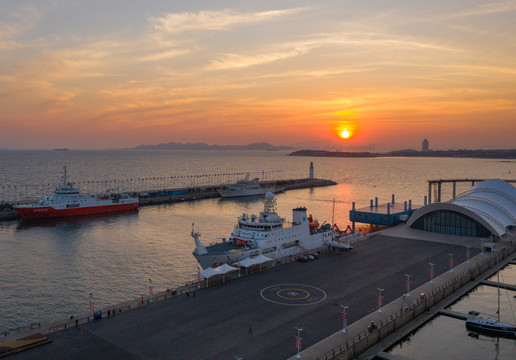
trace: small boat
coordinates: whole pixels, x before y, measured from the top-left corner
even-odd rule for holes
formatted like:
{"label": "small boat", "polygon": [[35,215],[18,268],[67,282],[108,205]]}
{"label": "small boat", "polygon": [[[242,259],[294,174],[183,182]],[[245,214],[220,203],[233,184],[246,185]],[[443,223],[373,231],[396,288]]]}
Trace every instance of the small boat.
{"label": "small boat", "polygon": [[[513,339],[516,339],[516,326],[509,324],[500,322],[500,290],[498,285],[497,290],[498,295],[498,299],[497,320],[489,316],[485,316],[476,311],[471,311],[468,313],[469,317],[466,321],[466,328],[471,331],[478,333],[501,337]],[[497,282],[499,286],[499,269],[497,275]]]}

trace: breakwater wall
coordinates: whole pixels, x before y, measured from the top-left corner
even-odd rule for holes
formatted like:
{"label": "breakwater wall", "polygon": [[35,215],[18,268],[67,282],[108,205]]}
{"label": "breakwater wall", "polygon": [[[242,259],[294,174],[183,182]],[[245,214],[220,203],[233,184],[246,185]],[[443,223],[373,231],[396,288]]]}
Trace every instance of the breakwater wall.
{"label": "breakwater wall", "polygon": [[[145,206],[178,202],[187,201],[192,201],[210,198],[216,198],[220,197],[219,190],[227,185],[204,185],[200,186],[177,188],[170,188],[154,189],[135,192],[130,192],[130,194],[139,198],[139,206]],[[296,189],[319,187],[336,185],[335,181],[323,179],[312,179],[306,178],[304,179],[270,180],[261,182],[261,186],[273,186],[284,190],[285,191]],[[5,220],[14,220],[19,219],[18,213],[12,209],[12,204],[6,204],[6,208],[0,211],[0,221]]]}

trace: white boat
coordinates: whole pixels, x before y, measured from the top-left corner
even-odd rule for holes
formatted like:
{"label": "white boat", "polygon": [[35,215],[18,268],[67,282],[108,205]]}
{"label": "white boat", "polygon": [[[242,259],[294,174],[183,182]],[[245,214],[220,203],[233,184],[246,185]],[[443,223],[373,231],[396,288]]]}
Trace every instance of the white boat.
{"label": "white boat", "polygon": [[257,216],[244,214],[238,218],[238,223],[227,240],[204,247],[200,241],[200,233],[192,229],[191,236],[195,239],[196,248],[192,253],[203,269],[219,266],[225,263],[230,265],[248,258],[255,258],[261,254],[272,259],[279,259],[312,251],[322,247],[324,243],[332,238],[332,231],[330,225],[311,229],[307,215],[306,208],[299,208],[293,209],[292,222],[291,226],[287,226],[287,221],[276,213],[276,202],[273,194],[269,191],[265,196],[264,210]]}
{"label": "white boat", "polygon": [[262,187],[258,178],[255,178],[249,181],[249,173],[245,179],[237,181],[235,184],[229,185],[223,189],[218,191],[222,198],[239,197],[251,196],[264,195],[269,192],[273,193],[282,191],[285,189],[277,189],[271,186],[267,187]]}
{"label": "white boat", "polygon": [[[494,317],[486,316],[475,311],[471,311],[467,314],[470,316],[466,321],[466,328],[471,331],[484,334],[508,338],[516,339],[516,326],[509,324],[500,322],[500,290],[498,285],[497,290],[498,296],[498,300],[497,319],[494,319]],[[497,281],[499,286],[499,269],[497,275]]]}

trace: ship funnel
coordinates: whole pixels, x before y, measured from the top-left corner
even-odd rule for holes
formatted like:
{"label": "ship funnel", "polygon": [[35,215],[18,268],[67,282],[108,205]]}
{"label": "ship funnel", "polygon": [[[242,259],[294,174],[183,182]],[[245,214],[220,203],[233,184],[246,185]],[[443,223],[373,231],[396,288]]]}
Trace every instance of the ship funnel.
{"label": "ship funnel", "polygon": [[293,223],[299,225],[299,224],[307,222],[307,215],[306,208],[295,208],[297,209],[293,209]]}
{"label": "ship funnel", "polygon": [[206,249],[201,243],[199,239],[200,235],[200,233],[195,231],[192,223],[192,230],[191,235],[194,239],[196,246],[196,250],[197,255],[202,255],[207,254],[207,250]]}

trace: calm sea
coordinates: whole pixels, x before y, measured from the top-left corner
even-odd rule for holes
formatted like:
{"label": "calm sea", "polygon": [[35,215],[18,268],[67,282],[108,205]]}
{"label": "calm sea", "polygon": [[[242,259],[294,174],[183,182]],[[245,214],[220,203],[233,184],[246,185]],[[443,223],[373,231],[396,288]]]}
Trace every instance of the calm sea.
{"label": "calm sea", "polygon": [[[36,224],[28,224],[17,221],[0,222],[0,265],[3,273],[0,279],[0,332],[35,322],[48,322],[88,311],[90,292],[94,297],[96,307],[107,306],[146,294],[150,278],[156,292],[194,280],[197,263],[191,254],[195,245],[189,235],[193,221],[202,235],[201,240],[207,243],[229,235],[241,213],[258,213],[263,208],[260,198],[239,200],[211,199],[193,202],[144,207],[136,213],[50,221]],[[397,203],[412,199],[413,204],[422,204],[428,192],[427,180],[454,178],[492,178],[511,179],[516,172],[516,161],[483,159],[435,158],[379,158],[366,159],[290,157],[284,152],[250,151],[122,151],[0,151],[0,201],[15,196],[18,200],[36,196],[42,191],[50,194],[67,166],[69,178],[85,191],[94,192],[109,188],[125,190],[152,190],[171,187],[212,183],[218,184],[239,179],[247,172],[264,179],[307,178],[310,162],[314,163],[316,177],[334,180],[339,185],[329,187],[288,191],[277,196],[279,214],[289,218],[293,207],[304,206],[321,222],[331,221],[333,198],[336,202],[335,222],[345,227],[349,222],[349,212],[353,201],[358,208],[368,206],[370,199],[378,197],[380,203],[388,202],[395,193]],[[443,187],[443,201],[451,197],[451,187]],[[467,190],[469,183],[458,186],[458,192]]]}

